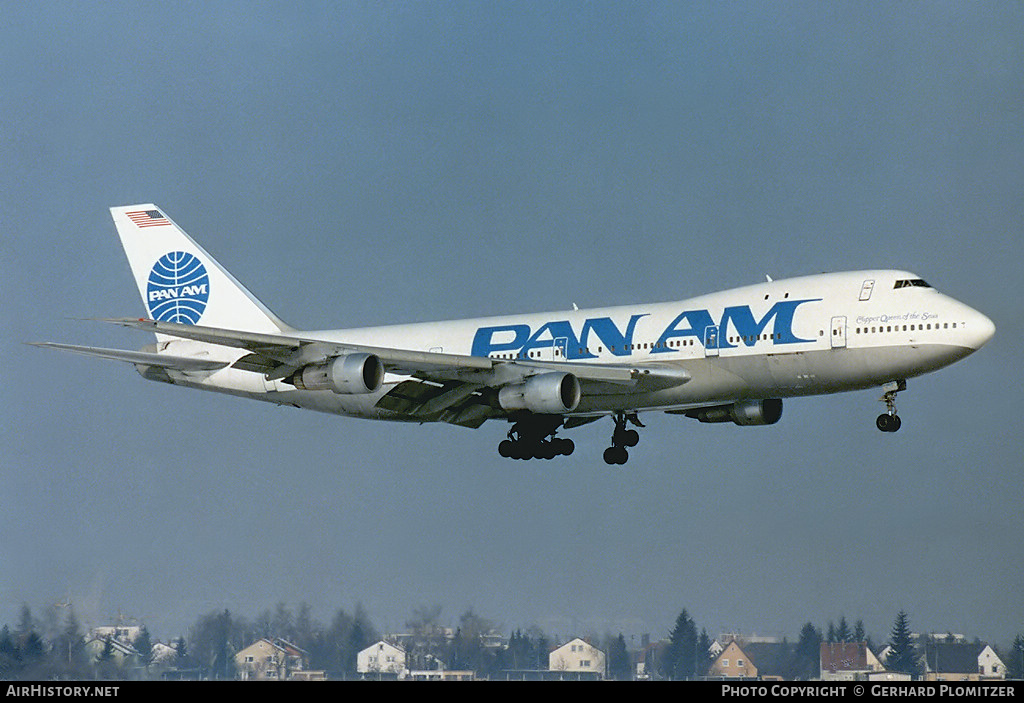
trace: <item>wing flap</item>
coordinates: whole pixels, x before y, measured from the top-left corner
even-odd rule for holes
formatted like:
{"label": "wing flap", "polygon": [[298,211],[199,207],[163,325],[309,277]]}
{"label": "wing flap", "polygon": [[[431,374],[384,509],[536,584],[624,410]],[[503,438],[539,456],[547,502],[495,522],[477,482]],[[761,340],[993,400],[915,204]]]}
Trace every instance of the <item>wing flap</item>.
{"label": "wing flap", "polygon": [[452,382],[441,385],[419,381],[404,381],[397,384],[377,402],[376,407],[399,413],[426,418],[440,414],[465,400],[481,387],[477,384]]}

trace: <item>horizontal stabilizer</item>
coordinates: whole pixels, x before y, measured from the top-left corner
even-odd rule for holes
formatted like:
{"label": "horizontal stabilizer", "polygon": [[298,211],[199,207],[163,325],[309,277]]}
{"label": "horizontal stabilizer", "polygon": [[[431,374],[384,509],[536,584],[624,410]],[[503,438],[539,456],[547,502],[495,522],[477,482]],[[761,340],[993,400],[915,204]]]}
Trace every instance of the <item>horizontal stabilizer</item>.
{"label": "horizontal stabilizer", "polygon": [[204,358],[175,356],[156,353],[52,343],[32,343],[32,346],[51,348],[97,357],[143,365],[187,371],[210,371],[220,369],[228,366],[228,362],[216,361]]}

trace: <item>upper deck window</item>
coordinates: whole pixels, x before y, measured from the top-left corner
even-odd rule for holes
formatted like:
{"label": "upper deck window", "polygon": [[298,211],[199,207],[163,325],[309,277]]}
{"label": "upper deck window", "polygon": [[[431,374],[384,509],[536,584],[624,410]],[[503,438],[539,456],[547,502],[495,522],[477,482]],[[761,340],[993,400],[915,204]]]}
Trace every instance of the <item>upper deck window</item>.
{"label": "upper deck window", "polygon": [[916,287],[931,288],[931,286],[925,281],[921,279],[902,279],[896,281],[894,288],[897,289],[907,287]]}

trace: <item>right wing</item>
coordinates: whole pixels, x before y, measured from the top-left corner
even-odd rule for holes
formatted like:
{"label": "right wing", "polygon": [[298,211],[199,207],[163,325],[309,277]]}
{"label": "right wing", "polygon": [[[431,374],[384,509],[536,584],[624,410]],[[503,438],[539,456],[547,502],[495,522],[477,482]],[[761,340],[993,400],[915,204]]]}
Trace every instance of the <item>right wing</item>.
{"label": "right wing", "polygon": [[58,349],[90,356],[156,367],[175,369],[183,371],[212,371],[227,367],[229,362],[214,361],[200,357],[188,357],[137,351],[93,347],[47,342],[43,343],[29,343],[33,346]]}
{"label": "right wing", "polygon": [[270,381],[286,378],[301,368],[345,354],[361,352],[378,356],[388,372],[438,383],[453,381],[471,382],[494,387],[520,382],[529,376],[555,371],[574,374],[583,384],[591,385],[607,394],[655,390],[680,385],[691,379],[690,373],[677,367],[663,366],[639,366],[530,360],[505,360],[457,354],[426,352],[320,340],[296,336],[249,332],[151,320],[127,318],[106,321],[132,328],[213,344],[243,349],[251,352],[232,364],[235,368],[262,373]]}

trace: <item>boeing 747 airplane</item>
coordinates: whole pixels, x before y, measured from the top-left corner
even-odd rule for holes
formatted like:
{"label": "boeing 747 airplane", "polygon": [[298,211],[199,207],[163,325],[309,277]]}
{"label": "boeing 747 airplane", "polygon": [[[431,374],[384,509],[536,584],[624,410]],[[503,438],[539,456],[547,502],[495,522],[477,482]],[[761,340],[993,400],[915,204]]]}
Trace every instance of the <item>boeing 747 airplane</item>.
{"label": "boeing 747 airplane", "polygon": [[279,319],[153,203],[110,209],[148,316],[109,321],[156,334],[156,343],[137,351],[48,343],[43,346],[128,362],[146,379],[341,415],[379,420],[449,423],[476,429],[489,420],[506,421],[511,427],[497,451],[514,460],[572,454],[575,444],[557,433],[609,416],[614,422],[610,445],[603,454],[607,464],[624,464],[639,439],[640,412],[658,411],[706,422],[731,422],[742,426],[775,424],[782,415],[782,399],[880,387],[886,410],[875,420],[879,431],[896,432],[901,426],[895,400],[908,379],[945,367],[980,349],[994,334],[994,323],[980,312],[935,290],[916,274],[897,270],[867,270],[774,280],[675,302],[342,330],[296,330]]}

